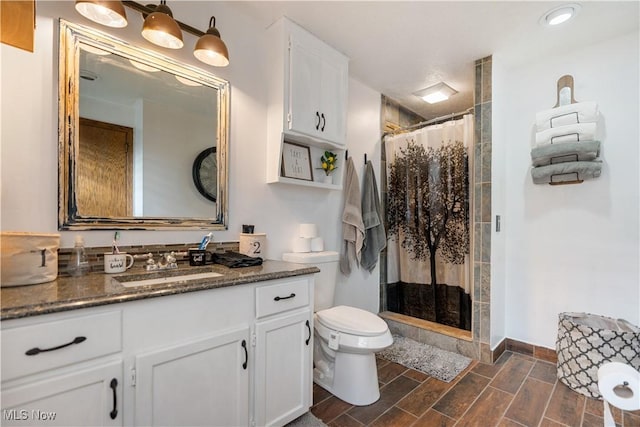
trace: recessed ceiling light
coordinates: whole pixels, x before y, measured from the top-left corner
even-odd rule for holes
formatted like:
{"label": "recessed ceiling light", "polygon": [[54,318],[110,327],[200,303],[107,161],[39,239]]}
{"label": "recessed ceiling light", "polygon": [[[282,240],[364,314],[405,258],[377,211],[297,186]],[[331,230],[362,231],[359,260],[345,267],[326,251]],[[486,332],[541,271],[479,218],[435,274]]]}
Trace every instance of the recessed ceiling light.
{"label": "recessed ceiling light", "polygon": [[432,104],[446,100],[451,96],[459,92],[449,86],[444,81],[424,89],[414,92],[414,94],[422,99],[426,102]]}
{"label": "recessed ceiling light", "polygon": [[540,18],[539,23],[545,26],[555,26],[563,23],[576,16],[582,7],[578,4],[565,4],[552,9],[548,11]]}

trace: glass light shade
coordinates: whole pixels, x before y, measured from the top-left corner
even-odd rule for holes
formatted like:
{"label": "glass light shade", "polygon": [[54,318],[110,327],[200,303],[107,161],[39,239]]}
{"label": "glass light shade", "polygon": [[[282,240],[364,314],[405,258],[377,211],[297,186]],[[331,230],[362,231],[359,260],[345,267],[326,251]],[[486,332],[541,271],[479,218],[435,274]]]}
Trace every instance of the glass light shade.
{"label": "glass light shade", "polygon": [[107,26],[115,28],[124,28],[127,24],[126,15],[122,1],[77,0],[75,4],[75,8],[80,14],[94,22]]}
{"label": "glass light shade", "polygon": [[229,56],[227,47],[220,37],[213,34],[207,33],[199,38],[194,49],[194,56],[199,60],[205,63],[213,66],[224,67],[229,64]]}
{"label": "glass light shade", "polygon": [[432,104],[446,100],[451,96],[458,92],[443,82],[437,84],[413,93],[417,96],[421,98],[426,102]]}
{"label": "glass light shade", "polygon": [[195,87],[202,86],[201,84],[192,80],[176,75],[175,76],[176,80],[183,84],[187,86]]}
{"label": "glass light shade", "polygon": [[130,59],[129,61],[134,67],[143,71],[150,72],[156,72],[160,71],[159,69],[142,63],[137,61],[133,60]]}
{"label": "glass light shade", "polygon": [[183,47],[182,33],[178,24],[172,17],[165,13],[161,12],[153,12],[152,14],[148,15],[143,24],[142,36],[150,42],[162,47],[173,49],[179,49]]}

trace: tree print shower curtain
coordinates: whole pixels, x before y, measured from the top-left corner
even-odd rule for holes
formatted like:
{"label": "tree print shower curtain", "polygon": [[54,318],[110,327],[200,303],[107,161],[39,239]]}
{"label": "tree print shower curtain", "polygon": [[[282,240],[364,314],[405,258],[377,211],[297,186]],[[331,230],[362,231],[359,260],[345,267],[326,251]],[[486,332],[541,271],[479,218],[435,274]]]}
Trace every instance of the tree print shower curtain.
{"label": "tree print shower curtain", "polygon": [[470,249],[471,245],[470,218],[471,207],[470,196],[470,163],[473,138],[473,115],[466,115],[462,119],[424,128],[408,133],[386,137],[385,144],[387,171],[387,197],[386,204],[388,235],[387,272],[387,310],[468,330],[471,326],[471,276]]}

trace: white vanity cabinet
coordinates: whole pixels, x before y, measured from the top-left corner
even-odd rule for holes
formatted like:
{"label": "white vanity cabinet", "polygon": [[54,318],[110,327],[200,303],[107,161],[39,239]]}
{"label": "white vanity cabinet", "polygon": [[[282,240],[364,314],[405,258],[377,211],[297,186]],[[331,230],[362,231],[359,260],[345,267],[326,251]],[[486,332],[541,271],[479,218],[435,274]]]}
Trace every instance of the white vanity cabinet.
{"label": "white vanity cabinet", "polygon": [[307,412],[312,404],[313,275],[293,277],[137,300],[111,306],[104,306],[2,321],[2,425],[129,426],[174,426],[195,425],[218,426],[281,426]]}
{"label": "white vanity cabinet", "polygon": [[117,310],[97,310],[55,314],[2,322],[2,425],[95,426],[123,426],[122,406],[123,398],[123,362],[119,353],[122,349],[121,330],[121,312]]}
{"label": "white vanity cabinet", "polygon": [[[335,189],[341,189],[344,153],[346,149],[346,126],[348,87],[348,58],[327,44],[288,19],[282,18],[273,24],[267,31],[267,37],[270,48],[268,91],[269,95],[268,118],[267,183],[277,182]],[[296,143],[309,147],[314,181],[287,178],[282,173],[282,151],[284,141]],[[331,183],[323,183],[324,172],[319,169],[320,158],[326,150],[336,153],[339,159],[338,167]]]}
{"label": "white vanity cabinet", "polygon": [[313,290],[305,279],[297,279],[262,287],[256,290],[256,312],[258,318],[255,327],[256,344],[255,361],[255,423],[259,426],[274,426],[286,424],[306,412],[312,404],[312,383],[311,379],[313,342],[312,323]]}
{"label": "white vanity cabinet", "polygon": [[254,317],[252,285],[240,285],[133,302],[128,304],[124,313],[125,374],[130,382],[126,388],[131,406],[125,407],[127,425],[162,426],[245,426],[249,424],[250,412],[250,375],[252,371],[248,358],[253,350],[250,346],[250,333]]}

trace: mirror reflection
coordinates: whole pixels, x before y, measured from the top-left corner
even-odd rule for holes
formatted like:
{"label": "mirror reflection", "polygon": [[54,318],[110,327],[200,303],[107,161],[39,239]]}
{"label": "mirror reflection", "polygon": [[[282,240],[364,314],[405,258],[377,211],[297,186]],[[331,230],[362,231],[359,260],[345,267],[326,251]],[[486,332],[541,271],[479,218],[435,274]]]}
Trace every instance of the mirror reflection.
{"label": "mirror reflection", "polygon": [[[61,63],[67,67],[64,80],[70,82],[63,107],[70,118],[65,123],[76,124],[77,130],[69,129],[61,143],[69,155],[66,172],[61,170],[61,179],[69,179],[69,190],[61,204],[65,209],[61,229],[76,228],[83,224],[114,227],[135,224],[149,226],[192,226],[212,228],[212,224],[226,225],[226,148],[228,97],[228,83],[198,69],[183,66],[163,57],[134,47],[92,30],[61,21]],[[201,162],[202,153],[210,153],[205,163]],[[61,186],[61,199],[66,187]]]}

